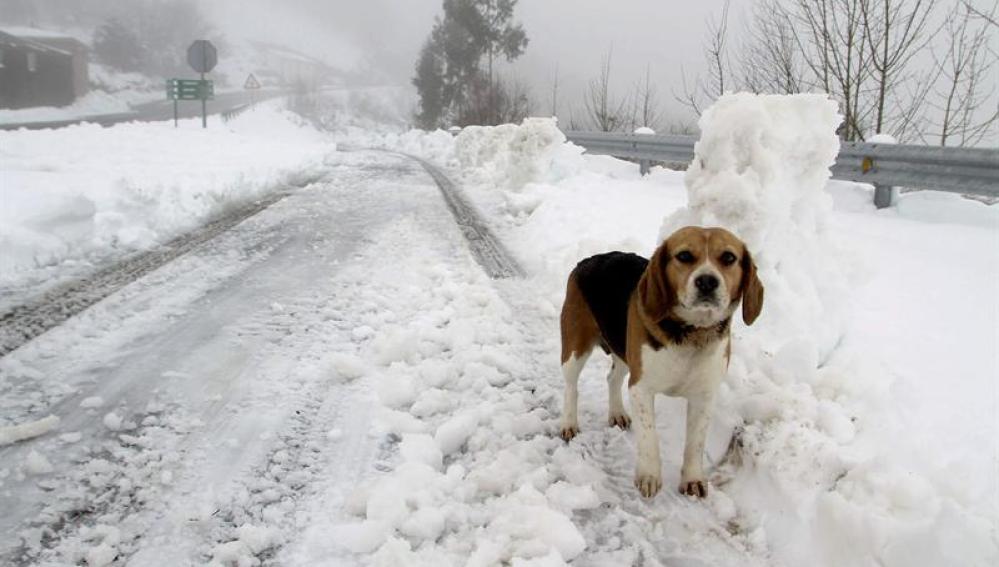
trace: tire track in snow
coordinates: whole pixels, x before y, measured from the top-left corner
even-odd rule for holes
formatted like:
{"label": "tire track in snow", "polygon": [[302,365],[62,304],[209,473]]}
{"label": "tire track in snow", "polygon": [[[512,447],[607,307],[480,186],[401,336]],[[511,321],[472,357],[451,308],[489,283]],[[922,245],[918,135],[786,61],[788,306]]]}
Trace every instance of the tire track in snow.
{"label": "tire track in snow", "polygon": [[[526,273],[503,243],[499,240],[479,213],[462,192],[456,182],[450,179],[443,170],[427,160],[411,154],[390,150],[373,149],[369,151],[378,151],[403,156],[419,163],[435,182],[441,193],[451,213],[468,243],[475,259],[492,279],[522,278]],[[359,151],[351,148],[340,148],[346,151]]]}
{"label": "tire track in snow", "polygon": [[292,189],[306,186],[319,180],[310,179],[291,187],[286,187],[211,221],[199,228],[175,238],[153,250],[142,252],[81,279],[63,284],[47,291],[40,296],[0,314],[0,357],[7,355],[27,342],[51,329],[140,278],[195,249],[288,196]]}

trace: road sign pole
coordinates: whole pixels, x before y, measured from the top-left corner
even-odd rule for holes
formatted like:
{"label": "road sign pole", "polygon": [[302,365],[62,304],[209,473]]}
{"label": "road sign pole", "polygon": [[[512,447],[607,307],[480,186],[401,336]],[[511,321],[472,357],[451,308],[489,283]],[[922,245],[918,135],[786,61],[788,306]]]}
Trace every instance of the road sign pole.
{"label": "road sign pole", "polygon": [[201,97],[202,101],[202,108],[203,128],[207,128],[207,116],[206,109],[207,91],[204,86],[205,74],[201,72],[202,88],[203,92]]}
{"label": "road sign pole", "polygon": [[174,116],[175,128],[179,127],[178,126],[178,102],[176,98],[173,101],[173,112]]}

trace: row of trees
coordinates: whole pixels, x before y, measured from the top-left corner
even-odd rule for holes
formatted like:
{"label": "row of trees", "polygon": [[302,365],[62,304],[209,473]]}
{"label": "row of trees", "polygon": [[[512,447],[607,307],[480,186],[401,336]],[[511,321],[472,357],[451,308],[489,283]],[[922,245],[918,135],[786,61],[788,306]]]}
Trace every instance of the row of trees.
{"label": "row of trees", "polygon": [[[963,0],[944,7],[932,0],[760,0],[738,30],[730,26],[728,2],[717,19],[710,21],[704,51],[706,71],[689,83],[685,74],[672,96],[698,115],[715,97],[729,91],[788,94],[803,92],[827,92],[838,101],[845,118],[839,133],[845,140],[862,140],[874,134],[887,133],[902,141],[948,145],[977,145],[999,125],[999,106],[996,101],[997,54],[993,42],[999,8],[984,11]],[[515,0],[444,0],[444,12],[422,50],[414,83],[421,94],[418,121],[424,128],[517,121],[529,111],[528,95],[522,85],[496,77],[492,64],[498,56],[511,61],[522,53],[528,41],[520,25],[511,23]],[[559,72],[556,65],[550,98],[552,116],[568,116],[568,127],[607,131],[632,130],[641,126],[678,133],[691,133],[693,126],[675,120],[667,124],[650,67],[624,97],[612,93],[612,52],[606,53],[597,76],[583,89],[581,104],[560,113]]]}
{"label": "row of trees", "polygon": [[690,84],[685,80],[677,99],[699,114],[706,103],[726,91],[737,90],[766,93],[826,92],[838,100],[845,118],[839,133],[845,140],[861,140],[873,134],[885,133],[903,141],[949,145],[976,145],[999,122],[999,107],[995,101],[997,55],[989,35],[996,32],[996,7],[987,13],[966,2],[955,2],[945,14],[939,3],[932,0],[761,0],[755,6],[733,54],[729,26],[729,7],[727,3],[719,19],[711,22],[704,51],[708,72]]}
{"label": "row of trees", "polygon": [[421,49],[413,82],[419,94],[418,125],[428,129],[451,125],[490,124],[518,121],[529,113],[529,100],[526,89],[519,83],[499,77],[494,67],[499,59],[513,61],[523,53],[528,43],[523,27],[512,19],[517,0],[443,0],[443,17],[438,18],[429,37]]}

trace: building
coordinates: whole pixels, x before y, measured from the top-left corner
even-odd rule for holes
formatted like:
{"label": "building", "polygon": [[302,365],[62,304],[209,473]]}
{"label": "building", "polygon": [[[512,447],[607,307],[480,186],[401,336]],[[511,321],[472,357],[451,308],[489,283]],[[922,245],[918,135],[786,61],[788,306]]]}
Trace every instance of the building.
{"label": "building", "polygon": [[0,108],[19,108],[45,106],[64,106],[70,104],[88,91],[88,50],[85,44],[74,38],[58,33],[30,28],[0,27]]}

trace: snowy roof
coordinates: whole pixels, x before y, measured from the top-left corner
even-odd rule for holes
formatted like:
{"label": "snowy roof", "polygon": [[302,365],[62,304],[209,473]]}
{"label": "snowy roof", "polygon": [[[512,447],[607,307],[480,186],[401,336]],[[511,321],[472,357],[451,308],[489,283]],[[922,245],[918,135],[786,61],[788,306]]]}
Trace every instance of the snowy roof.
{"label": "snowy roof", "polygon": [[20,38],[31,39],[65,39],[78,41],[76,38],[65,33],[22,26],[1,26],[0,31]]}
{"label": "snowy roof", "polygon": [[0,45],[3,45],[14,48],[28,49],[33,51],[45,53],[55,53],[68,56],[73,56],[71,52],[40,43],[40,41],[21,37],[6,32],[5,29],[0,29]]}

